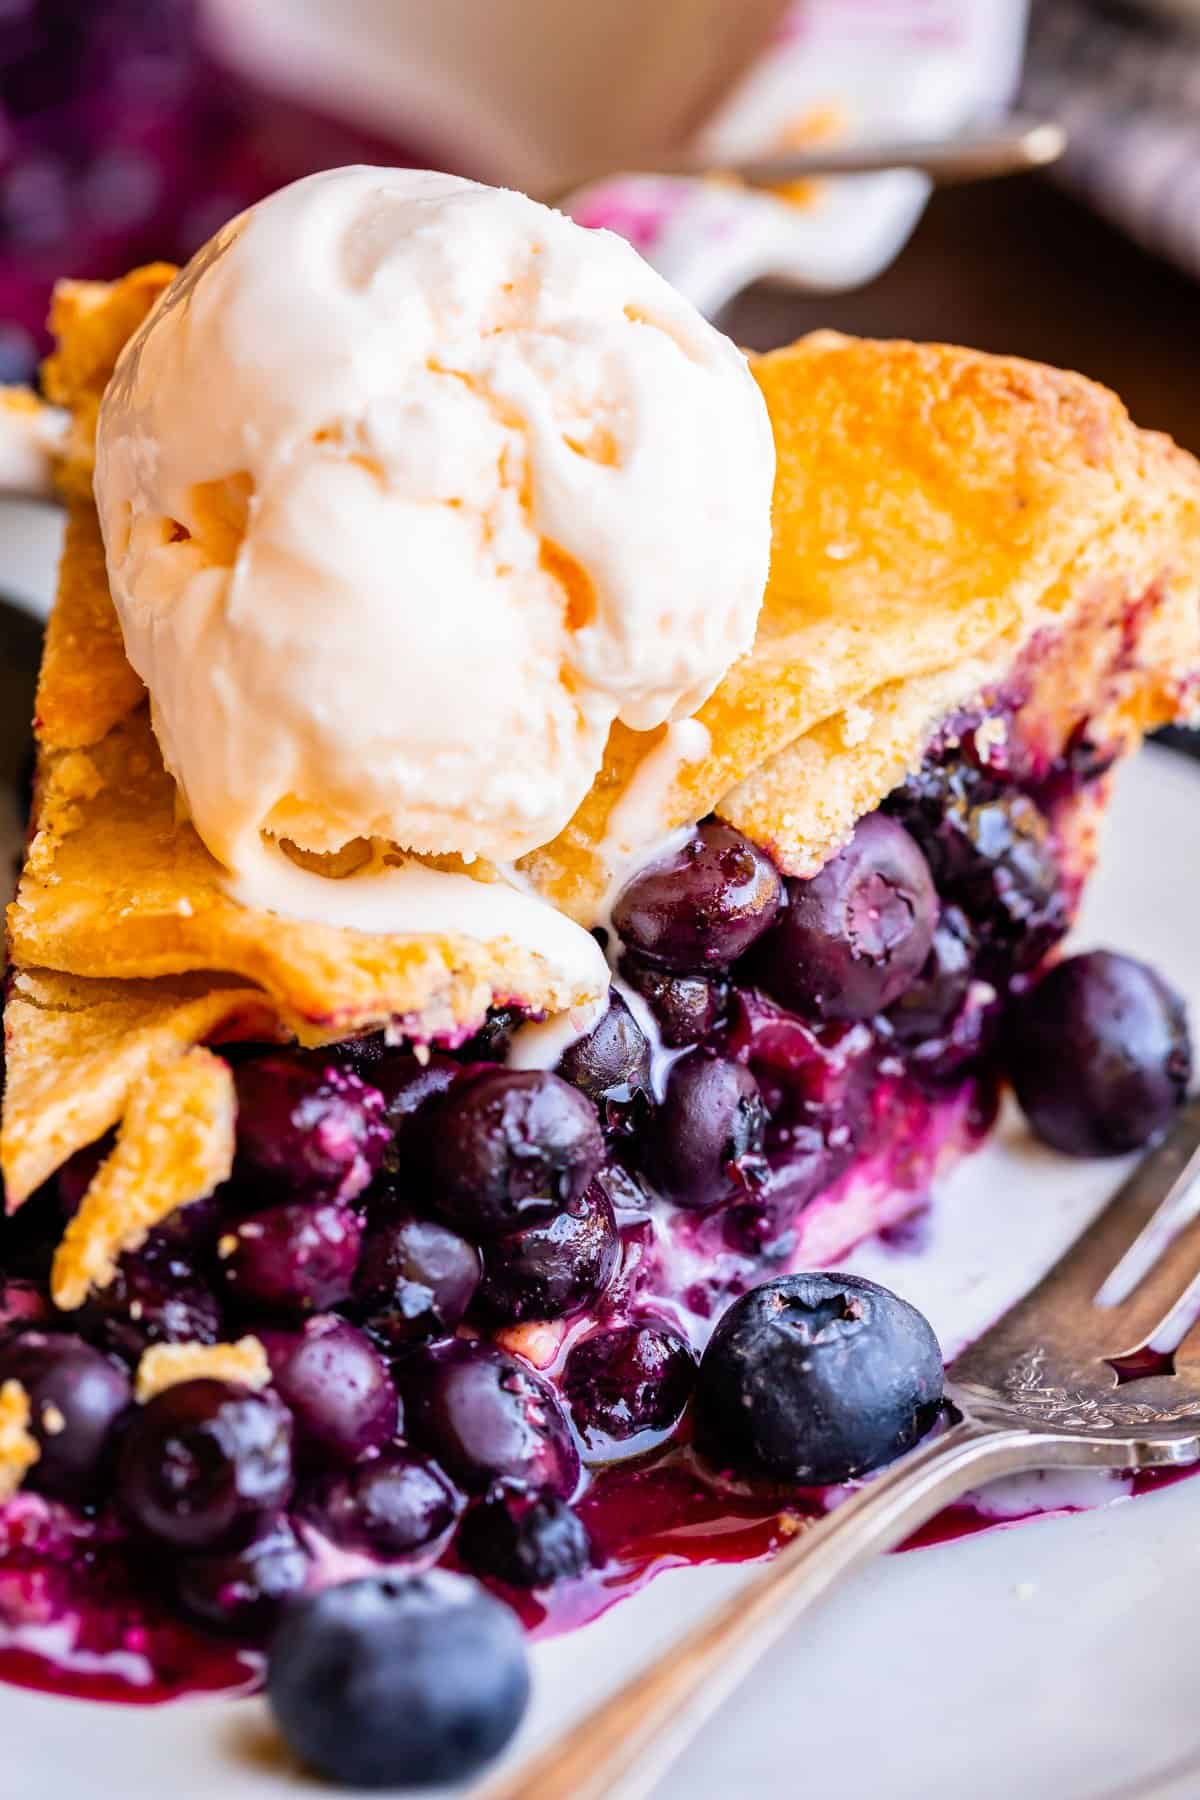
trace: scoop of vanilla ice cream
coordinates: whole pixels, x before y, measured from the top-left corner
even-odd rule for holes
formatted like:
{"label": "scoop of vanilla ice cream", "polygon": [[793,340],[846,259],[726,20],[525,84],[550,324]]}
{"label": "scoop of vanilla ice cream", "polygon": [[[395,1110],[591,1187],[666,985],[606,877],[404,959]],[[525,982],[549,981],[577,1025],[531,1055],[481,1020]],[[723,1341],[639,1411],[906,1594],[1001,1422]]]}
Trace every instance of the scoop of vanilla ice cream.
{"label": "scoop of vanilla ice cream", "polygon": [[373,836],[416,851],[509,859],[552,838],[593,782],[613,720],[644,730],[695,710],[752,640],[767,572],[774,451],[765,405],[741,354],[618,238],[583,228],[524,196],[433,173],[356,166],[316,175],[279,192],[223,228],[179,276],[122,355],[100,411],[95,485],[111,584],[130,660],[148,686],[160,746],[200,836],[234,870],[264,830],[321,853]]}

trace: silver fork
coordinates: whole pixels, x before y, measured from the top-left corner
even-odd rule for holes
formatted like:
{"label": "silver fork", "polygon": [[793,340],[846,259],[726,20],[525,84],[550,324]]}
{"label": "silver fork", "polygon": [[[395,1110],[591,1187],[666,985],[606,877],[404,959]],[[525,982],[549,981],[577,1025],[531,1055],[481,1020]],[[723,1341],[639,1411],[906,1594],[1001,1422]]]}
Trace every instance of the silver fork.
{"label": "silver fork", "polygon": [[986,1482],[1014,1473],[1055,1468],[1143,1469],[1187,1465],[1200,1457],[1200,1299],[1200,1099],[1191,1099],[1171,1133],[1149,1153],[1096,1219],[1037,1286],[947,1368],[947,1425],[783,1549],[760,1575],[712,1612],[695,1630],[515,1773],[487,1785],[479,1800],[638,1800],[649,1793],[692,1738],[806,1608],[867,1557],[894,1547],[945,1506]]}

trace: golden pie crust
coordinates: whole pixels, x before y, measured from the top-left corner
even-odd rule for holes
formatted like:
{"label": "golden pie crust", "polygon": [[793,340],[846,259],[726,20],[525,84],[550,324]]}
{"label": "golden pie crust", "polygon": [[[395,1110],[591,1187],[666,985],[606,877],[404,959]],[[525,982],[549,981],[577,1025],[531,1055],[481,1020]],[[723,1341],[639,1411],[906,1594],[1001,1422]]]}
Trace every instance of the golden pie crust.
{"label": "golden pie crust", "polygon": [[49,1289],[55,1305],[64,1311],[79,1308],[92,1290],[105,1288],[114,1278],[120,1254],[140,1248],[151,1229],[180,1208],[208,1195],[231,1175],[234,1159],[236,1106],[233,1075],[228,1062],[197,1045],[161,1068],[147,1074],[131,1089],[115,1145],[93,1177],[54,1255]]}
{"label": "golden pie crust", "polygon": [[[1022,743],[1054,756],[1083,722],[1108,747],[1123,751],[1154,725],[1193,713],[1200,698],[1200,465],[1161,436],[1136,429],[1116,397],[1077,375],[946,346],[858,341],[823,332],[751,362],[772,418],[778,452],[772,564],[756,642],[700,711],[711,749],[679,771],[666,798],[665,828],[718,812],[771,851],[786,872],[812,874],[913,766],[948,718],[1016,696]],[[5,1018],[8,1079],[0,1152],[10,1206],[18,1204],[71,1155],[124,1120],[116,1148],[96,1179],[102,1193],[61,1267],[64,1296],[103,1278],[118,1250],[225,1166],[229,1119],[213,1108],[207,1168],[195,1132],[164,1125],[163,1096],[186,1088],[198,1043],[284,1036],[318,1044],[382,1025],[420,1041],[471,1029],[495,1003],[551,1012],[584,999],[566,971],[506,940],[375,935],[290,920],[237,905],[178,804],[152,732],[143,688],[124,657],[90,488],[96,411],[115,359],[173,274],[160,264],[111,285],[63,283],[51,314],[59,345],[45,368],[46,393],[72,416],[59,476],[70,519],[37,700],[38,776],[33,836],[8,927],[12,981]],[[589,925],[609,879],[604,838],[611,812],[663,735],[615,727],[594,786],[561,836],[523,860],[523,874],[561,909]]]}
{"label": "golden pie crust", "polygon": [[207,1344],[193,1342],[156,1344],[149,1347],[140,1358],[135,1377],[135,1398],[142,1405],[171,1386],[197,1379],[212,1379],[235,1383],[255,1392],[270,1384],[271,1372],[266,1352],[257,1337],[248,1335],[234,1342]]}
{"label": "golden pie crust", "polygon": [[18,1490],[28,1469],[40,1458],[40,1447],[30,1428],[31,1410],[28,1395],[20,1382],[9,1378],[0,1387],[0,1502],[9,1499]]}

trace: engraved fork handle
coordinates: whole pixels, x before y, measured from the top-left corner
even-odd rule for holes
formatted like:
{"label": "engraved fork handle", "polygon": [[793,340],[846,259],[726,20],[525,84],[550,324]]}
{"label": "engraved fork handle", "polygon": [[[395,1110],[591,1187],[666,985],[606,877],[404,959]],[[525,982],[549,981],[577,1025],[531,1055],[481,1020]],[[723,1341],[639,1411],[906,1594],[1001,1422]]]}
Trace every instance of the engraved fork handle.
{"label": "engraved fork handle", "polygon": [[478,1800],[643,1800],[701,1728],[801,1614],[841,1577],[873,1554],[892,1548],[945,1506],[982,1483],[1012,1473],[1087,1460],[1077,1443],[1022,1428],[996,1428],[965,1417],[908,1454],[777,1554],[760,1575],[721,1604],[688,1635],[515,1772],[486,1786]]}

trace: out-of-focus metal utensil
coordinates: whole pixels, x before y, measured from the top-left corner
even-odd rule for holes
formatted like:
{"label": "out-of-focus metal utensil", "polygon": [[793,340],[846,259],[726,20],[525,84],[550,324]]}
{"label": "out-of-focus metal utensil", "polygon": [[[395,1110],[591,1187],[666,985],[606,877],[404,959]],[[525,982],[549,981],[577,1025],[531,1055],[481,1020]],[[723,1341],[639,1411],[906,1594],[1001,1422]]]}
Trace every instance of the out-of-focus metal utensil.
{"label": "out-of-focus metal utensil", "polygon": [[[937,185],[949,185],[1030,171],[1053,164],[1067,147],[1067,133],[1058,123],[1012,115],[988,125],[971,127],[943,139],[851,142],[730,159],[694,148],[656,156],[652,167],[637,172],[660,176],[733,180],[750,187],[771,189],[803,180],[911,169],[928,175]],[[568,185],[558,185],[551,201],[558,203],[595,181],[632,170],[608,170],[578,176]]]}

